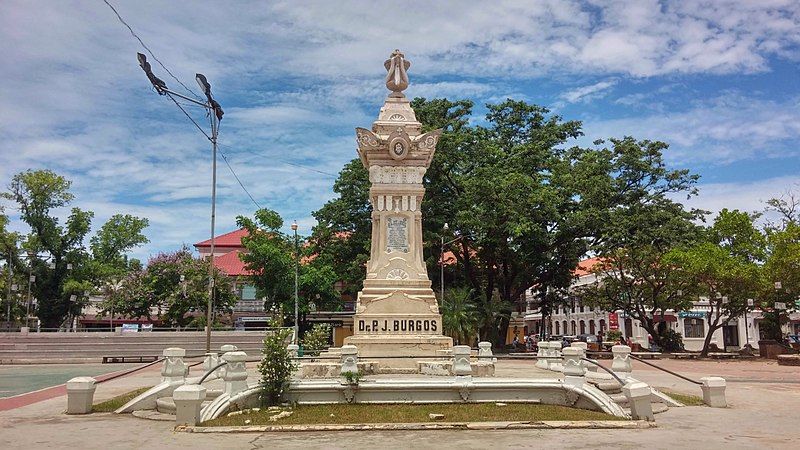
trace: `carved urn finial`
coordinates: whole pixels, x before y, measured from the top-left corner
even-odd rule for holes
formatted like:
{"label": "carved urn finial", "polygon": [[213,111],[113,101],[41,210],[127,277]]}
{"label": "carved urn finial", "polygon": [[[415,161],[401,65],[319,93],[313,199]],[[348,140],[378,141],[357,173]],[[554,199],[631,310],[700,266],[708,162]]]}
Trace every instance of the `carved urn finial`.
{"label": "carved urn finial", "polygon": [[383,64],[388,72],[386,78],[386,87],[393,92],[389,95],[392,97],[404,97],[402,91],[408,87],[409,81],[407,71],[411,64],[397,48]]}

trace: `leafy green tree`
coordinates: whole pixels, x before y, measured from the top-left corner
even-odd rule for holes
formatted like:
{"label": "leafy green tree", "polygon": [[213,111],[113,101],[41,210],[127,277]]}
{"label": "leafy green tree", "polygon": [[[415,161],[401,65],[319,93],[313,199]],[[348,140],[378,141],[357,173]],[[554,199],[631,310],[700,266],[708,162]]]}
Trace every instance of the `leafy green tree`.
{"label": "leafy green tree", "polygon": [[[208,295],[208,279],[210,258],[195,258],[186,247],[177,252],[160,254],[150,260],[142,281],[147,285],[141,289],[143,293],[150,293],[148,297],[152,302],[151,308],[160,306],[162,310],[162,318],[168,323],[179,326],[185,326],[207,311]],[[230,313],[237,300],[231,281],[225,274],[216,269],[214,269],[214,281],[215,285],[213,311],[220,314]],[[143,311],[143,303],[136,312]]]}
{"label": "leafy green tree", "polygon": [[[768,213],[779,213],[780,221],[776,223],[769,223],[766,228],[767,238],[767,257],[764,266],[764,270],[768,285],[761,297],[761,309],[765,311],[765,319],[760,326],[768,339],[783,340],[781,325],[788,321],[787,311],[800,309],[800,301],[797,296],[800,291],[800,200],[790,191],[785,197],[769,199],[768,204]],[[774,308],[776,302],[786,303],[787,310],[778,310]],[[776,282],[780,282],[780,287],[774,287]]]}
{"label": "leafy green tree", "polygon": [[245,268],[253,273],[248,278],[256,289],[257,297],[265,298],[265,310],[279,310],[282,306],[285,311],[293,311],[293,294],[295,261],[294,256],[294,246],[289,237],[280,231],[284,221],[277,212],[267,209],[261,209],[255,212],[255,220],[241,215],[237,217],[237,224],[248,231],[248,235],[242,238],[242,244],[246,250],[239,258],[245,263]]}
{"label": "leafy green tree", "polygon": [[442,316],[442,322],[444,334],[451,337],[456,345],[471,345],[477,333],[477,328],[480,318],[474,300],[474,292],[468,287],[455,287],[447,290],[443,301],[440,306],[440,312]]}
{"label": "leafy green tree", "polygon": [[316,255],[316,260],[332,268],[338,281],[343,282],[343,293],[354,298],[362,288],[366,262],[368,260],[371,236],[371,206],[369,202],[369,182],[368,173],[357,157],[345,165],[334,184],[333,189],[340,196],[326,203],[321,209],[313,213],[318,222],[309,240],[309,251]]}
{"label": "leafy green tree", "polygon": [[148,219],[125,214],[116,214],[105,223],[90,240],[90,247],[92,255],[92,260],[95,265],[94,274],[98,285],[108,282],[117,282],[132,266],[141,265],[137,260],[129,261],[126,255],[127,252],[134,248],[150,242],[142,232],[149,224]]}
{"label": "leafy green tree", "polygon": [[[31,271],[36,280],[32,287],[33,295],[38,301],[37,314],[45,328],[55,328],[61,326],[66,317],[80,314],[85,297],[76,297],[74,288],[88,279],[90,274],[83,269],[89,257],[83,246],[83,241],[89,230],[93,213],[73,207],[64,225],[59,225],[59,219],[52,214],[54,209],[67,206],[75,197],[69,192],[71,182],[49,170],[30,170],[13,176],[8,192],[3,195],[18,204],[21,219],[32,229],[23,246],[30,256]],[[50,263],[40,256],[47,256],[55,267],[50,269]],[[68,264],[74,269],[68,271]]]}
{"label": "leafy green tree", "polygon": [[690,247],[675,249],[664,257],[665,266],[672,268],[684,281],[690,294],[695,298],[700,297],[708,304],[709,309],[706,315],[708,325],[701,355],[707,356],[711,340],[715,332],[731,320],[740,318],[748,308],[748,299],[756,298],[765,285],[761,268],[759,262],[764,258],[766,241],[764,235],[756,228],[754,221],[757,217],[737,210],[731,211],[723,209],[715,219],[713,226],[706,231],[704,240]]}

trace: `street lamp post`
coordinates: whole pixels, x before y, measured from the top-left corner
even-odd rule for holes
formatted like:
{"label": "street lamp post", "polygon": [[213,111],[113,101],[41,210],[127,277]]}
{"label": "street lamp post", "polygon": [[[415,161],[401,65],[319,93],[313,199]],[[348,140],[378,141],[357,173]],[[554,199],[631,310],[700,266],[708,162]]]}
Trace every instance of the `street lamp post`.
{"label": "street lamp post", "polygon": [[[196,74],[196,80],[206,97],[205,102],[189,97],[168,89],[165,82],[154,75],[151,66],[147,61],[145,54],[137,53],[138,62],[159,95],[167,95],[190,119],[212,144],[212,179],[211,202],[211,230],[209,276],[209,292],[206,315],[206,352],[211,352],[211,326],[215,289],[214,271],[215,231],[217,161],[217,141],[219,125],[224,113],[219,103],[212,97],[211,86],[203,74]],[[209,117],[211,129],[210,136],[195,122],[173,97],[177,97],[205,109]]]}
{"label": "street lamp post", "polygon": [[11,295],[12,288],[13,266],[11,263],[11,258],[9,254],[9,258],[6,266],[8,274],[7,289],[7,310],[6,319],[7,327],[10,331],[10,318],[12,298],[12,293]]}
{"label": "street lamp post", "polygon": [[[463,238],[463,236],[457,237],[449,241],[445,242],[445,237],[443,233],[441,236],[440,261],[440,272],[441,294],[441,302],[445,301],[444,300],[445,291],[444,270],[444,266],[445,262],[444,257],[444,250],[445,246],[455,242]],[[449,230],[449,227],[448,223],[444,223],[443,229],[445,232]]]}
{"label": "street lamp post", "polygon": [[294,298],[294,334],[293,343],[297,344],[299,337],[299,305],[298,288],[299,256],[299,243],[297,230],[299,229],[296,221],[294,221],[291,226],[294,233],[295,247],[295,275]]}

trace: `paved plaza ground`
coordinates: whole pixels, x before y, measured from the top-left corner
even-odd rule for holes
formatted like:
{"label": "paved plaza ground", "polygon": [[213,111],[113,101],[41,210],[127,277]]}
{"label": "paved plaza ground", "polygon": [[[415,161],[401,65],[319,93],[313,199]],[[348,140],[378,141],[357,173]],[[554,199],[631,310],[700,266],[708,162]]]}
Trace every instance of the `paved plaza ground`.
{"label": "paved plaza ground", "polygon": [[[88,416],[67,416],[61,413],[65,409],[66,399],[62,396],[0,413],[0,448],[163,448],[169,445],[196,448],[371,448],[378,446],[393,448],[508,448],[515,447],[592,448],[607,447],[630,448],[797,448],[798,413],[800,409],[800,371],[797,367],[779,366],[771,361],[689,361],[661,360],[657,364],[696,379],[708,375],[720,375],[729,380],[727,395],[730,406],[727,410],[702,407],[673,408],[656,416],[658,428],[645,430],[572,430],[358,432],[308,433],[196,434],[174,432],[172,423],[142,420],[128,415],[96,414]],[[135,374],[100,384],[96,393],[97,402],[140,387],[156,384],[159,379],[159,367],[153,367]],[[700,395],[699,387],[638,363],[634,363],[634,376],[655,386],[678,392]],[[497,376],[535,377],[537,372],[530,361],[499,361]]]}

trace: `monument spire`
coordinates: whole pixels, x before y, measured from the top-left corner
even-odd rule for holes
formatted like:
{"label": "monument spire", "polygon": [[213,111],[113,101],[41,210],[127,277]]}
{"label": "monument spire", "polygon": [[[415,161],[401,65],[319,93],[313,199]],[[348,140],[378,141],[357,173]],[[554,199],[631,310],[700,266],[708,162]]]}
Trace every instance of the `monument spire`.
{"label": "monument spire", "polygon": [[386,86],[391,92],[390,97],[405,97],[402,91],[408,87],[409,83],[407,72],[411,64],[410,61],[406,60],[404,55],[399,49],[395,49],[388,59],[384,62],[384,66],[388,72],[386,78]]}
{"label": "monument spire", "polygon": [[[441,129],[422,134],[421,127],[409,102],[402,91],[408,87],[408,70],[410,63],[399,50],[395,50],[384,64],[387,71],[386,86],[391,91],[371,129],[356,128],[358,152],[364,167],[369,171],[372,226],[371,247],[363,289],[358,293],[354,323],[354,335],[345,339],[346,344],[356,345],[360,356],[402,356],[421,355],[428,356],[452,347],[452,339],[442,335],[443,330],[437,301],[432,290],[423,255],[421,203],[425,192],[422,179],[432,160]],[[415,359],[399,358],[395,360],[381,359],[381,365],[417,367]]]}

